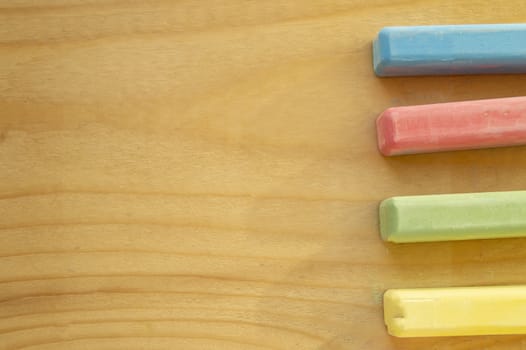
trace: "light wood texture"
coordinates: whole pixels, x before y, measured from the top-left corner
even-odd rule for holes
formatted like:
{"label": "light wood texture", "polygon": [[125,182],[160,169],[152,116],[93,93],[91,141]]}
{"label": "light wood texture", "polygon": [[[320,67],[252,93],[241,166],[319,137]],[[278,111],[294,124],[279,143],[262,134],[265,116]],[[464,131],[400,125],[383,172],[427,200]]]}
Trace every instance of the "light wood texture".
{"label": "light wood texture", "polygon": [[490,76],[377,79],[371,69],[371,40],[384,25],[519,22],[525,19],[526,6],[522,0],[494,1],[423,0],[419,1],[364,0],[243,1],[239,0],[177,1],[91,0],[0,0],[0,349],[404,349],[526,349],[526,336],[413,339],[389,338],[383,325],[381,298],[385,288],[452,286],[526,283],[526,240],[518,239],[395,246],[380,242],[376,210],[379,200],[394,195],[522,189],[526,188],[526,151],[524,147],[384,159],[375,148],[374,118],[388,106],[483,98],[526,95],[526,76]]}

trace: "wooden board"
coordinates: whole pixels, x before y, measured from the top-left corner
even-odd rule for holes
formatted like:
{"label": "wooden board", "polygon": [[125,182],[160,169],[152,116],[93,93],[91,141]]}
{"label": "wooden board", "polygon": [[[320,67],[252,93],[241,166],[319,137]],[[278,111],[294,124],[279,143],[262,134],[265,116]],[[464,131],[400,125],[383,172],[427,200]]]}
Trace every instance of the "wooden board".
{"label": "wooden board", "polygon": [[388,106],[522,95],[526,95],[526,76],[490,76],[376,79],[371,69],[371,40],[384,25],[520,22],[526,17],[526,5],[522,0],[494,1],[423,0],[419,1],[362,0],[247,1],[235,0],[151,0],[0,0],[0,349],[487,349],[525,349],[526,336],[399,339],[388,337],[383,324],[381,298],[386,288],[510,284],[526,283],[526,239],[404,245],[383,244],[378,236],[377,207],[379,200],[394,195],[525,189],[526,185],[526,147],[414,156],[384,159],[375,148],[374,118]]}

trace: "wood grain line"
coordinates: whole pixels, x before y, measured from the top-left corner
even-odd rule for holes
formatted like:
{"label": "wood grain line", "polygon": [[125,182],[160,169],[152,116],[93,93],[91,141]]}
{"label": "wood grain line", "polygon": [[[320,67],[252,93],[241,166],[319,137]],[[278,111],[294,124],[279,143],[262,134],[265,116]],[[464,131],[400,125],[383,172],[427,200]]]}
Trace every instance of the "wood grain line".
{"label": "wood grain line", "polygon": [[278,350],[282,350],[283,348],[264,346],[258,343],[238,340],[226,337],[220,337],[207,335],[199,336],[195,336],[181,335],[177,334],[172,336],[159,335],[151,336],[123,336],[117,335],[109,337],[102,337],[98,336],[88,337],[78,337],[73,339],[49,342],[43,342],[26,346],[12,348],[12,350],[16,350],[29,349],[46,345],[57,345],[65,343],[65,344],[85,340],[114,340],[119,341],[119,339],[146,339],[150,340],[161,339],[181,339],[204,340],[214,340],[227,342],[242,345],[249,345],[261,349]]}
{"label": "wood grain line", "polygon": [[106,290],[96,290],[98,291],[73,293],[69,292],[60,293],[38,294],[24,295],[23,297],[0,299],[0,304],[15,303],[30,299],[39,298],[70,296],[82,296],[112,294],[118,295],[119,294],[142,295],[156,294],[161,295],[193,295],[206,297],[207,296],[230,297],[265,299],[273,299],[305,302],[312,303],[319,303],[341,305],[354,306],[364,308],[375,308],[374,306],[354,303],[330,300],[307,298],[303,298],[279,295],[260,295],[256,294],[252,295],[246,294],[238,294],[203,292],[192,292],[152,290],[131,291],[121,290],[114,291]]}
{"label": "wood grain line", "polygon": [[155,322],[159,323],[176,322],[185,322],[205,324],[209,323],[213,324],[217,323],[222,324],[230,324],[235,325],[239,324],[270,329],[273,329],[289,333],[297,334],[309,339],[319,342],[324,342],[327,340],[320,336],[313,335],[312,333],[289,327],[279,326],[270,324],[240,320],[211,319],[187,318],[167,318],[165,319],[135,319],[117,320],[108,321],[103,319],[88,321],[79,321],[69,322],[66,327],[62,324],[52,324],[36,327],[30,327],[17,329],[13,331],[4,332],[0,332],[0,334],[8,334],[31,330],[47,328],[63,328],[78,325],[86,325],[132,323],[135,322],[139,323],[146,322]]}
{"label": "wood grain line", "polygon": [[276,317],[277,318],[301,320],[315,320],[332,323],[337,326],[341,321],[331,320],[323,316],[305,315],[306,314],[296,315],[289,313],[281,313],[273,311],[263,310],[258,310],[243,308],[224,308],[226,307],[217,308],[193,306],[189,307],[179,306],[173,306],[161,308],[150,306],[138,307],[134,305],[133,307],[118,307],[112,306],[111,310],[107,308],[102,309],[96,308],[84,308],[70,309],[58,311],[44,311],[23,313],[0,317],[0,320],[8,320],[6,321],[29,316],[49,316],[66,314],[85,313],[94,313],[104,311],[145,311],[166,311],[167,309],[174,310],[188,310],[193,311],[200,310],[209,311],[211,310],[225,312],[223,311],[236,312],[255,312]]}
{"label": "wood grain line", "polygon": [[103,275],[97,274],[77,274],[70,276],[46,276],[40,275],[33,278],[25,278],[6,280],[0,280],[0,285],[4,284],[22,282],[55,280],[78,278],[89,278],[93,277],[98,278],[123,277],[137,277],[160,278],[191,278],[207,280],[213,280],[229,282],[245,282],[264,283],[270,285],[278,285],[300,287],[316,288],[334,290],[334,289],[351,290],[362,290],[368,288],[363,286],[341,285],[326,285],[315,283],[306,284],[276,280],[252,279],[237,277],[233,277],[214,275],[181,274],[163,274],[149,273],[147,274],[107,274]]}
{"label": "wood grain line", "polygon": [[167,197],[216,198],[232,198],[275,201],[287,201],[330,202],[360,203],[367,202],[365,203],[375,202],[375,199],[360,198],[330,197],[319,196],[315,197],[299,196],[284,196],[240,193],[199,193],[177,192],[147,192],[125,191],[106,191],[84,190],[66,191],[68,190],[59,190],[61,191],[36,192],[24,192],[4,194],[0,195],[0,200],[5,200],[46,196],[72,195],[114,195],[137,196]]}
{"label": "wood grain line", "polygon": [[[221,254],[206,252],[189,252],[169,250],[147,250],[131,248],[120,250],[113,249],[101,250],[103,249],[93,250],[80,249],[76,250],[57,250],[47,251],[25,252],[0,255],[0,259],[28,257],[35,256],[60,255],[106,254],[121,254],[128,253],[133,254],[156,255],[193,257],[201,257],[227,259],[263,260],[266,261],[270,260],[281,261],[302,262],[302,257],[271,256],[247,255]],[[329,260],[324,260],[315,256],[311,261],[314,263],[328,265],[356,265],[383,266],[412,266],[413,264],[409,261],[388,262],[352,260],[352,261],[339,259]],[[456,259],[455,263],[459,265],[470,265],[517,262],[526,260],[526,255],[515,255],[506,257],[497,257],[487,258],[483,260],[479,258],[475,259]],[[436,262],[433,261],[429,262],[423,262],[421,266],[433,266],[450,265],[449,261],[442,261]]]}

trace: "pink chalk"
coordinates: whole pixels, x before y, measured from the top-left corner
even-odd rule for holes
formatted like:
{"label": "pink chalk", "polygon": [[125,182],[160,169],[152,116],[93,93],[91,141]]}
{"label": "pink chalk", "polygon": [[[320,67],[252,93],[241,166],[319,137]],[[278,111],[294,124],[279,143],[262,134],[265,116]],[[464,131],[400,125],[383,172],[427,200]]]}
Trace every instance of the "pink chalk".
{"label": "pink chalk", "polygon": [[522,145],[526,145],[526,97],[505,98],[423,105],[389,108],[380,115],[376,122],[377,127],[378,145],[381,153],[386,156],[458,150],[486,148]]}

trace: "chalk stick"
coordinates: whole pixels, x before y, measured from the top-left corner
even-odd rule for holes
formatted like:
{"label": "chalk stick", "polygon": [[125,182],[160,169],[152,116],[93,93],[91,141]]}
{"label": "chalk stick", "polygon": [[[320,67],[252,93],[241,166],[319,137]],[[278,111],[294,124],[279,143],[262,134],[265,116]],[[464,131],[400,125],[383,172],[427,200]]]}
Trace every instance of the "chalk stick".
{"label": "chalk stick", "polygon": [[518,237],[526,237],[526,191],[511,191],[505,192],[467,193],[392,197],[381,202],[379,210],[381,238],[386,241],[398,243],[487,239]]}
{"label": "chalk stick", "polygon": [[499,74],[526,73],[526,24],[488,24],[484,25],[451,25],[427,26],[386,27],[381,30],[373,44],[373,64],[375,73],[381,77],[394,76],[470,74]]}
{"label": "chalk stick", "polygon": [[484,287],[401,289],[392,289],[384,293],[384,319],[389,334],[399,337],[461,336],[482,335],[526,334],[526,286],[490,286]]}
{"label": "chalk stick", "polygon": [[526,144],[526,97],[506,98],[469,101],[388,108],[376,120],[378,145],[380,152],[385,156],[447,151],[522,145]]}

